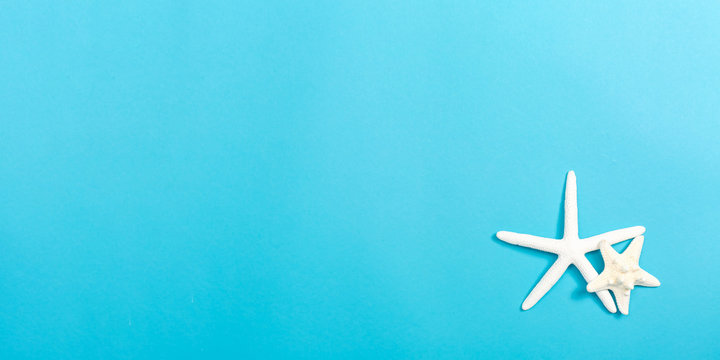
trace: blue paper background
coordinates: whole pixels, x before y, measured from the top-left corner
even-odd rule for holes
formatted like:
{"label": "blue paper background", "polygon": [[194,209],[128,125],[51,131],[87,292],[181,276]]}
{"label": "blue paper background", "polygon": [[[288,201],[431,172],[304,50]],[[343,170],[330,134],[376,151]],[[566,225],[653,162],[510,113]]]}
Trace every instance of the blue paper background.
{"label": "blue paper background", "polygon": [[[484,358],[495,357],[574,358],[707,358],[718,354],[720,204],[720,3],[713,1],[494,2],[264,1],[1,1],[0,10],[0,358]],[[560,210],[564,177],[571,168],[578,174],[581,237],[638,224],[648,228],[641,266],[662,280],[661,288],[633,290],[629,317],[608,314],[584,289],[585,283],[573,267],[531,311],[522,312],[519,305],[554,258],[550,255],[509,246],[492,238],[498,229],[552,237],[561,234]],[[602,270],[599,253],[590,258]]]}

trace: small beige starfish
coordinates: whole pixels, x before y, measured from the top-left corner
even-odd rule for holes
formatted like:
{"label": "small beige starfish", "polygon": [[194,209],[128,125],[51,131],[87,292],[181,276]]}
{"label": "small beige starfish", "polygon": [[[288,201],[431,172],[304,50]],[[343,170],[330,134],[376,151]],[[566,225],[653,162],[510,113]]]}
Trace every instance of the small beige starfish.
{"label": "small beige starfish", "polygon": [[639,258],[642,248],[644,240],[644,236],[637,236],[622,254],[618,254],[610,245],[607,241],[600,242],[600,249],[605,265],[603,272],[596,278],[587,285],[587,291],[594,292],[605,290],[611,290],[615,297],[619,309],[621,313],[627,315],[629,310],[629,306],[630,292],[636,285],[650,287],[655,287],[660,286],[659,280],[639,267]]}

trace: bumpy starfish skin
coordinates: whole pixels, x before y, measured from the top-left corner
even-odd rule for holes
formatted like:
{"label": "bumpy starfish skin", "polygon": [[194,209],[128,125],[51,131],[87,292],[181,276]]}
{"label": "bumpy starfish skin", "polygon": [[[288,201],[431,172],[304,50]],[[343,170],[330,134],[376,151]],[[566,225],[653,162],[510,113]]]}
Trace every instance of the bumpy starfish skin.
{"label": "bumpy starfish skin", "polygon": [[600,249],[605,264],[605,268],[601,274],[587,285],[587,291],[592,292],[611,290],[615,296],[619,310],[623,314],[627,315],[629,310],[630,291],[637,285],[649,287],[655,287],[660,286],[659,280],[639,267],[639,258],[642,248],[644,240],[644,236],[639,236],[634,239],[622,254],[618,254],[608,243],[604,241],[600,243]]}
{"label": "bumpy starfish skin", "polygon": [[[534,306],[553,286],[571,264],[576,266],[585,280],[589,282],[596,278],[598,274],[585,256],[585,253],[598,250],[600,241],[605,241],[611,245],[640,235],[645,232],[645,227],[637,226],[608,232],[580,240],[578,233],[578,218],[576,180],[574,172],[570,171],[567,176],[566,183],[564,211],[565,216],[564,223],[564,234],[561,240],[503,231],[497,233],[498,239],[512,244],[557,254],[558,258],[527,297],[522,304],[522,309],[527,310]],[[608,290],[598,290],[596,294],[609,312],[616,313],[616,307]]]}

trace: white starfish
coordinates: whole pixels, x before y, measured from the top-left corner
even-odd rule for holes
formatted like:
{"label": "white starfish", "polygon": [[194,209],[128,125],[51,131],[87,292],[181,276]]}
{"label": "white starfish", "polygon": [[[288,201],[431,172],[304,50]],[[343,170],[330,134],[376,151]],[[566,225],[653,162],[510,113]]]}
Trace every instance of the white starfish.
{"label": "white starfish", "polygon": [[630,291],[637,285],[649,287],[655,287],[660,286],[659,280],[639,267],[639,258],[644,240],[644,236],[639,236],[634,239],[622,254],[618,254],[607,242],[603,241],[600,244],[600,249],[605,265],[603,272],[596,278],[587,285],[587,291],[592,292],[611,290],[615,296],[619,310],[623,314],[627,315],[629,308]]}
{"label": "white starfish", "polygon": [[[574,172],[570,171],[567,175],[565,192],[564,215],[564,235],[560,240],[504,231],[497,232],[497,237],[501,240],[512,244],[557,254],[558,258],[522,303],[522,310],[528,310],[538,302],[560,278],[570,264],[575,265],[587,282],[595,279],[598,275],[594,268],[586,258],[584,254],[598,249],[601,241],[606,241],[611,245],[643,234],[646,230],[641,225],[612,231],[580,240],[578,233],[578,220],[576,180]],[[616,308],[611,296],[606,289],[595,292],[609,312],[616,313]]]}

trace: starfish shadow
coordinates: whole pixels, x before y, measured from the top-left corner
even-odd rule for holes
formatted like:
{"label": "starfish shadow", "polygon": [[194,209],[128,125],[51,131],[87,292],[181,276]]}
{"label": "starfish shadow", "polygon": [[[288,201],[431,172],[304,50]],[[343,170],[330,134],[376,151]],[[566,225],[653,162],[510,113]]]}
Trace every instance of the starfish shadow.
{"label": "starfish shadow", "polygon": [[[602,311],[607,311],[599,298],[593,293],[588,292],[586,289],[587,283],[578,269],[572,264],[566,273],[576,281],[578,288],[571,294],[571,298],[576,301],[584,301],[590,298]],[[502,241],[497,237],[495,232],[490,238],[503,246],[522,252],[530,254],[539,254],[549,260],[544,270],[540,272],[534,284],[537,284],[554,263],[558,259],[556,255],[534,249],[512,245]],[[565,185],[563,185],[560,201],[558,221],[556,227],[556,239],[562,238],[564,234],[564,213],[565,191]],[[587,258],[596,270],[602,268],[603,261],[599,251],[594,251],[586,254]],[[527,297],[535,286],[534,285],[528,289],[528,291],[525,296]],[[519,310],[522,311],[519,305]]]}

